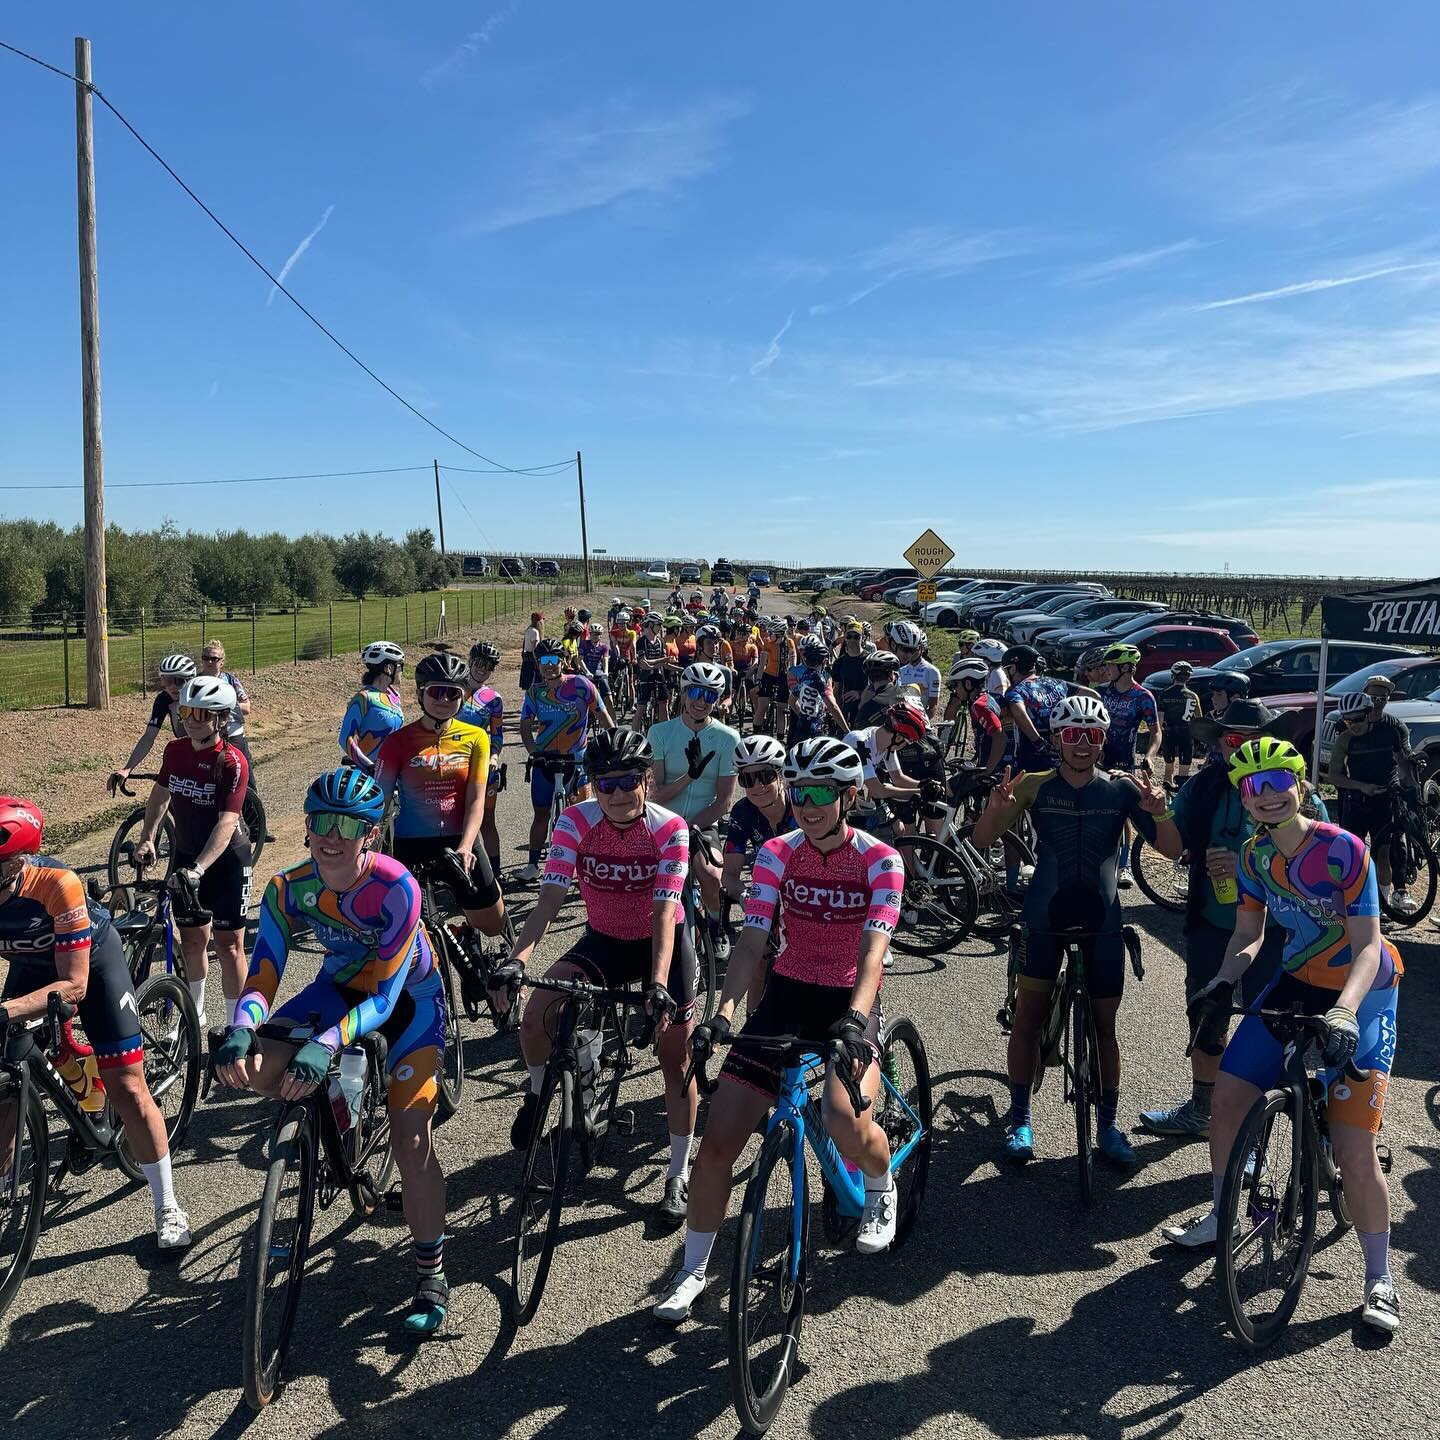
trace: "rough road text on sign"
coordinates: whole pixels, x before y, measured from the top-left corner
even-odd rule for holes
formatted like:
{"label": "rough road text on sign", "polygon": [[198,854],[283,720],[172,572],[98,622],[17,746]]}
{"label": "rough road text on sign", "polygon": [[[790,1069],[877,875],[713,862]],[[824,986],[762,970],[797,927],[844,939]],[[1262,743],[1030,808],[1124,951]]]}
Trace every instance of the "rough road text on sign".
{"label": "rough road text on sign", "polygon": [[928,579],[952,560],[955,553],[932,529],[927,529],[904,553],[904,557],[924,579]]}

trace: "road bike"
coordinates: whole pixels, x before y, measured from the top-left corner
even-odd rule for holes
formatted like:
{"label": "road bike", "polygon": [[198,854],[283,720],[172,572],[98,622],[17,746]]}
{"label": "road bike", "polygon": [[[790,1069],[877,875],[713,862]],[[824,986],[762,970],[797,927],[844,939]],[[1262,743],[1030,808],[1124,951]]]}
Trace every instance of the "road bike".
{"label": "road bike", "polygon": [[1391,822],[1387,849],[1390,862],[1392,888],[1388,896],[1382,891],[1379,897],[1381,907],[1387,917],[1402,925],[1411,926],[1428,916],[1434,906],[1440,874],[1440,864],[1430,838],[1425,805],[1418,790],[1397,784],[1390,787]]}
{"label": "road bike", "polygon": [[[695,1021],[700,1024],[709,1019],[719,1001],[723,980],[715,950],[714,937],[704,905],[699,877],[693,860],[699,855],[718,871],[720,862],[704,833],[691,825],[689,832],[689,849],[691,864],[683,892],[684,928],[690,939],[696,963],[695,988]],[[681,957],[672,957],[672,963],[679,963]]]}
{"label": "road bike", "polygon": [[577,776],[582,762],[574,756],[562,755],[548,755],[538,752],[529,756],[526,762],[525,779],[528,785],[536,768],[552,777],[552,796],[549,809],[546,840],[548,846],[559,817],[572,802],[577,788]]}
{"label": "road bike", "polygon": [[635,692],[632,663],[618,657],[612,656],[610,681],[612,702],[612,714],[617,725],[623,724],[635,702]]}
{"label": "road bike", "polygon": [[[145,804],[140,804],[122,819],[112,839],[107,862],[108,883],[113,887],[123,884],[123,868],[134,844],[138,842],[145,816]],[[242,805],[241,817],[250,839],[251,847],[249,866],[256,870],[268,836],[266,814],[259,796],[253,789],[247,789]],[[176,829],[173,816],[168,810],[160,822],[155,838],[156,862],[167,879],[174,866]],[[111,793],[138,799],[137,792],[130,788],[131,782],[155,781],[159,775],[137,773],[124,780],[115,780]]]}
{"label": "road bike", "polygon": [[[373,1031],[360,1039],[366,1065],[357,1118],[344,1130],[327,1082],[339,1073],[340,1055],[333,1056],[328,1078],[302,1100],[280,1102],[267,1147],[269,1159],[259,1210],[248,1240],[244,1265],[246,1284],[242,1361],[244,1391],[249,1405],[260,1410],[275,1397],[293,1334],[316,1209],[325,1210],[344,1192],[357,1216],[371,1219],[385,1202],[393,1165],[388,1107],[387,1043],[383,1035]],[[304,1026],[270,1023],[259,1026],[259,1036],[301,1046],[319,1030],[319,1015],[311,1015]]]}

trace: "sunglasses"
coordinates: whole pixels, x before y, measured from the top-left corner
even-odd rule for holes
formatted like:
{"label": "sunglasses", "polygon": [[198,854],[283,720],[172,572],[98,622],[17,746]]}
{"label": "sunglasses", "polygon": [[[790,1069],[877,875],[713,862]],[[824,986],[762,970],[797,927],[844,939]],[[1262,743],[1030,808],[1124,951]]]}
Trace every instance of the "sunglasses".
{"label": "sunglasses", "polygon": [[595,782],[598,790],[604,794],[612,794],[616,792],[633,792],[643,783],[643,775],[637,771],[619,774],[597,776]]}
{"label": "sunglasses", "polygon": [[1287,770],[1270,770],[1256,773],[1243,778],[1240,787],[1242,796],[1253,799],[1267,789],[1282,792],[1295,788],[1298,783],[1298,777],[1294,772]]}
{"label": "sunglasses", "polygon": [[740,785],[747,789],[757,785],[771,785],[779,778],[779,771],[772,767],[762,769],[739,773],[738,778]]}
{"label": "sunglasses", "polygon": [[202,722],[210,722],[217,719],[217,712],[201,707],[190,705],[180,705],[179,710],[181,720],[192,720]]}
{"label": "sunglasses", "polygon": [[840,790],[833,785],[819,784],[790,786],[789,795],[792,806],[797,807],[805,806],[822,807],[838,802]]}
{"label": "sunglasses", "polygon": [[553,666],[558,667],[561,663],[561,657],[553,655],[537,656],[537,664],[542,667],[548,667]]}
{"label": "sunglasses", "polygon": [[353,841],[362,838],[373,828],[370,822],[361,817],[330,812],[318,812],[307,815],[306,822],[310,831],[317,836],[324,837],[337,833],[344,839]]}
{"label": "sunglasses", "polygon": [[1374,717],[1369,713],[1362,713],[1341,717],[1343,725],[1350,726],[1355,726],[1367,724]]}
{"label": "sunglasses", "polygon": [[712,704],[717,703],[720,697],[720,691],[715,688],[696,684],[686,688],[686,696],[691,701],[704,702]]}
{"label": "sunglasses", "polygon": [[429,685],[424,688],[424,692],[427,696],[431,696],[442,702],[459,701],[464,699],[466,691],[461,687],[449,685]]}
{"label": "sunglasses", "polygon": [[1103,746],[1107,731],[1103,727],[1065,726],[1058,731],[1061,744],[1073,746],[1084,743],[1094,746]]}

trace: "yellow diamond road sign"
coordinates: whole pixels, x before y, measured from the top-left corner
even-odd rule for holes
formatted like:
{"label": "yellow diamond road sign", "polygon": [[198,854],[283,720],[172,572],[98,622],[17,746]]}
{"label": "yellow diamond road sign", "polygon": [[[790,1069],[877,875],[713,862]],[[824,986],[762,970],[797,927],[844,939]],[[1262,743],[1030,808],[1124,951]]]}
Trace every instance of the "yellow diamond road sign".
{"label": "yellow diamond road sign", "polygon": [[920,583],[917,588],[917,604],[926,604],[934,602],[937,596],[937,588],[933,581],[926,581]]}
{"label": "yellow diamond road sign", "polygon": [[904,553],[904,557],[922,577],[928,579],[950,562],[956,553],[931,529],[927,529]]}

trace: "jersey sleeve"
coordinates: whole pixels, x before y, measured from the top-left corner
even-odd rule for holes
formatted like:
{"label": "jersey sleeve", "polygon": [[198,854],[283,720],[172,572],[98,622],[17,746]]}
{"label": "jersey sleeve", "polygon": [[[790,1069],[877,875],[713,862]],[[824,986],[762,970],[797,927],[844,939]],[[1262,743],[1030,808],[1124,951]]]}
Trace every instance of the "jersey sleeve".
{"label": "jersey sleeve", "polygon": [[970,716],[977,729],[992,736],[1003,728],[1001,718],[993,704],[987,702],[989,697],[982,695],[969,706]]}
{"label": "jersey sleeve", "polygon": [[1159,716],[1155,698],[1153,692],[1143,688],[1143,696],[1139,708],[1140,718],[1146,722],[1152,730],[1159,724]]}
{"label": "jersey sleeve", "polygon": [[1249,911],[1265,911],[1265,891],[1256,868],[1257,863],[1254,852],[1255,842],[1253,838],[1241,848],[1236,873],[1239,909]]}
{"label": "jersey sleeve", "polygon": [[566,808],[555,822],[552,832],[545,871],[540,882],[542,886],[557,886],[566,891],[574,884],[582,845],[589,828],[579,804]]}
{"label": "jersey sleeve", "polygon": [[892,936],[899,921],[903,895],[904,867],[898,852],[888,845],[876,844],[871,855],[867,857],[867,876],[870,892],[870,899],[863,930]]}
{"label": "jersey sleeve", "polygon": [[756,929],[768,934],[773,926],[778,908],[780,887],[789,850],[778,837],[767,842],[758,851],[752,870],[750,886],[745,906],[744,927]]}
{"label": "jersey sleeve", "polygon": [[661,811],[663,817],[653,829],[658,855],[658,861],[652,899],[656,906],[673,905],[678,920],[683,907],[683,890],[689,868],[689,824],[682,816]]}
{"label": "jersey sleeve", "polygon": [[44,902],[50,918],[56,952],[72,954],[91,945],[92,929],[84,886],[74,872],[63,868],[47,868],[36,873],[37,879],[44,878]]}
{"label": "jersey sleeve", "polygon": [[1358,837],[1344,830],[1337,830],[1329,844],[1328,863],[1329,873],[1335,877],[1344,901],[1344,914],[1348,917],[1376,916],[1380,913],[1376,870],[1368,848]]}
{"label": "jersey sleeve", "polygon": [[284,874],[276,874],[268,884],[261,901],[256,938],[253,945],[248,973],[236,1009],[235,1022],[236,1028],[255,1029],[265,1021],[274,1002],[287,962],[292,933],[285,903],[286,880]]}
{"label": "jersey sleeve", "polygon": [[469,778],[472,785],[483,783],[488,776],[490,749],[490,740],[484,729],[475,726],[475,734],[469,746]]}
{"label": "jersey sleeve", "polygon": [[242,811],[244,798],[248,787],[248,765],[243,754],[238,749],[227,745],[218,770],[220,778],[217,787],[216,802],[217,814],[232,814],[239,815]]}
{"label": "jersey sleeve", "polygon": [[152,703],[151,710],[147,723],[147,728],[159,729],[167,722],[171,703],[168,693],[163,688],[156,693]]}
{"label": "jersey sleeve", "polygon": [[351,741],[360,735],[363,716],[363,695],[357,692],[351,699],[342,718],[338,736],[339,749],[344,763],[354,765],[355,755],[351,747]]}

